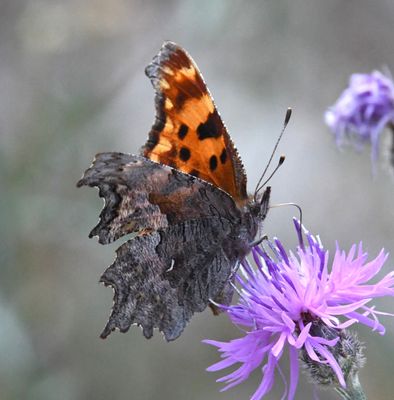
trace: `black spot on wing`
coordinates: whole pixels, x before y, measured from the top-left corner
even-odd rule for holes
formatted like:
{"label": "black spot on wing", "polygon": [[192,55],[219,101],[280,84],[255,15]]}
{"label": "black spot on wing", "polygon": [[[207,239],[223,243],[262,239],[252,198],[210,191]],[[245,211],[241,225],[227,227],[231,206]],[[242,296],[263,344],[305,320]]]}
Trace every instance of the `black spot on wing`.
{"label": "black spot on wing", "polygon": [[190,150],[186,147],[182,147],[180,150],[179,156],[181,160],[185,162],[189,160],[191,155],[191,154]]}
{"label": "black spot on wing", "polygon": [[222,134],[222,123],[220,118],[216,110],[213,113],[209,114],[209,116],[206,122],[200,124],[197,129],[197,132],[199,140],[203,140],[209,138],[217,138],[221,136]]}
{"label": "black spot on wing", "polygon": [[218,161],[217,157],[214,155],[212,155],[209,161],[210,170],[213,171],[215,171],[217,167]]}
{"label": "black spot on wing", "polygon": [[175,108],[178,110],[182,109],[183,106],[188,97],[182,92],[180,92],[176,95],[175,100]]}
{"label": "black spot on wing", "polygon": [[179,129],[178,131],[178,135],[179,139],[183,140],[186,136],[188,132],[188,128],[189,129],[187,125],[183,124],[182,124]]}
{"label": "black spot on wing", "polygon": [[[175,94],[175,101],[174,103],[176,110],[181,110],[186,102],[190,99],[200,99],[206,91],[204,84],[201,78],[195,71],[195,76],[191,79],[190,77],[183,75],[180,81],[174,83],[174,89],[175,93],[170,97],[172,101]],[[171,83],[171,79],[167,80]]]}
{"label": "black spot on wing", "polygon": [[226,164],[225,163],[227,159],[227,152],[225,148],[223,148],[223,150],[220,156],[220,160],[222,164]]}

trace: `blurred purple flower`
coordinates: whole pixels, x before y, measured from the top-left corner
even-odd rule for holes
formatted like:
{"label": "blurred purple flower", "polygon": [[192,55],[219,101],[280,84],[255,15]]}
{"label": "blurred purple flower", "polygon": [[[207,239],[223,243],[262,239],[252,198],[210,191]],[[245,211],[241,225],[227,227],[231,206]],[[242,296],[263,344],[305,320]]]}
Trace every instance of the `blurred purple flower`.
{"label": "blurred purple flower", "polygon": [[390,123],[394,123],[394,84],[392,80],[378,71],[374,71],[370,74],[353,74],[350,79],[348,88],[346,88],[337,101],[325,114],[325,122],[329,126],[336,136],[336,141],[338,145],[342,144],[345,137],[353,141],[358,148],[368,141],[372,146],[371,158],[373,163],[377,160],[379,148],[379,137],[385,126]]}
{"label": "blurred purple flower", "polygon": [[[276,369],[284,381],[286,386],[283,398],[293,399],[297,388],[299,371],[298,359],[300,350],[304,353],[303,357],[331,367],[341,387],[346,387],[345,377],[337,360],[333,354],[342,330],[357,322],[361,323],[383,334],[385,330],[383,325],[378,321],[377,315],[386,313],[379,312],[367,304],[374,298],[385,296],[394,296],[394,271],[388,274],[381,280],[373,284],[367,283],[379,272],[387,258],[387,254],[382,250],[374,260],[367,262],[367,253],[363,252],[361,244],[352,246],[348,254],[337,247],[330,271],[328,269],[328,251],[324,250],[319,238],[309,233],[295,220],[295,225],[299,239],[296,254],[292,252],[287,253],[279,240],[275,239],[270,247],[276,257],[271,257],[258,245],[251,251],[257,268],[253,268],[248,261],[244,261],[236,277],[241,289],[239,305],[221,306],[231,319],[244,333],[243,337],[226,342],[207,340],[203,342],[217,347],[223,360],[209,367],[207,371],[217,371],[240,363],[239,369],[217,380],[228,384],[221,390],[226,390],[246,380],[254,369],[262,366],[262,381],[251,399],[256,400],[260,399],[270,391],[274,383]],[[287,348],[290,362],[290,377],[288,386],[278,362]],[[304,246],[300,229],[305,231],[308,246]],[[319,333],[329,331],[330,335]]]}

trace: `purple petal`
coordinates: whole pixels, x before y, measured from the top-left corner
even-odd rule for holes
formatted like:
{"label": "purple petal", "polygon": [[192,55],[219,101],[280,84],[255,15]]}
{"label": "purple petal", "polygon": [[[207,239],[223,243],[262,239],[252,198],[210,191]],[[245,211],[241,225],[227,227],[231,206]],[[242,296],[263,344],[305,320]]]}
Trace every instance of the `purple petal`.
{"label": "purple petal", "polygon": [[302,347],[307,339],[309,335],[310,329],[312,325],[312,324],[310,321],[301,331],[294,345],[294,347],[298,349]]}
{"label": "purple petal", "polygon": [[281,353],[283,350],[284,345],[286,341],[287,335],[286,333],[282,333],[275,344],[272,348],[271,353],[276,357],[278,357]]}
{"label": "purple petal", "polygon": [[323,346],[316,342],[313,345],[319,353],[320,354],[325,358],[337,376],[338,380],[341,385],[341,386],[346,387],[346,383],[344,378],[343,373],[338,363],[334,357],[331,352],[330,352]]}
{"label": "purple petal", "polygon": [[251,398],[251,400],[259,400],[266,394],[270,391],[273,385],[274,381],[274,374],[276,365],[278,360],[270,354],[268,360],[267,364],[262,368],[263,374],[263,378],[258,388]]}
{"label": "purple petal", "polygon": [[346,315],[349,318],[355,319],[356,320],[364,325],[368,326],[368,327],[372,328],[373,331],[378,331],[382,336],[385,332],[385,327],[376,320],[372,320],[367,317],[364,315],[355,312],[351,312]]}
{"label": "purple petal", "polygon": [[298,351],[292,347],[289,347],[290,370],[290,384],[289,389],[288,400],[292,400],[294,399],[298,383],[299,375]]}
{"label": "purple petal", "polygon": [[354,303],[336,306],[331,306],[327,307],[326,312],[332,315],[343,315],[353,311],[359,308],[368,303],[371,299],[367,298]]}

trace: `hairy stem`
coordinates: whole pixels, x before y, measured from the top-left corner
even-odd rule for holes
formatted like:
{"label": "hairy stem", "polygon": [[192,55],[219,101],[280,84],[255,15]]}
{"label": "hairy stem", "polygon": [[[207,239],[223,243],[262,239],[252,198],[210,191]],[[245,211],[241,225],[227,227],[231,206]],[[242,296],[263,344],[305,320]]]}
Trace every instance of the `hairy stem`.
{"label": "hairy stem", "polygon": [[342,399],[351,400],[367,400],[367,398],[364,392],[360,382],[359,380],[358,373],[355,373],[348,377],[346,381],[347,387],[345,388],[338,386],[334,389],[340,395]]}

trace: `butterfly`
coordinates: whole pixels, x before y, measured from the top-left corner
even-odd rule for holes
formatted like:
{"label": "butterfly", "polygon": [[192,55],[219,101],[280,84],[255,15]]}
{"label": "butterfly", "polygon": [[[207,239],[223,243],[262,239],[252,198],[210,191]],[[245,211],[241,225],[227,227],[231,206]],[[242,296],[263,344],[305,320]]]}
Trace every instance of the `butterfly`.
{"label": "butterfly", "polygon": [[117,249],[115,262],[103,273],[100,281],[114,289],[114,302],[111,315],[100,337],[105,338],[115,329],[125,332],[133,325],[140,325],[146,338],[152,337],[155,327],[163,333],[167,342],[178,338],[195,312],[202,312],[209,304],[216,313],[215,303],[230,304],[232,296],[234,272],[243,258],[249,253],[269,209],[270,186],[260,195],[261,185],[251,197],[247,193],[247,178],[239,155],[221,119],[206,85],[194,61],[183,48],[171,42],[165,42],[145,71],[155,90],[156,117],[148,138],[139,155],[110,152],[97,154],[91,167],[87,169],[77,186],[99,187],[99,194],[105,201],[98,225],[90,232],[90,237],[97,236],[100,244],[107,244],[127,235],[134,234]]}

